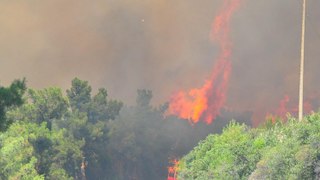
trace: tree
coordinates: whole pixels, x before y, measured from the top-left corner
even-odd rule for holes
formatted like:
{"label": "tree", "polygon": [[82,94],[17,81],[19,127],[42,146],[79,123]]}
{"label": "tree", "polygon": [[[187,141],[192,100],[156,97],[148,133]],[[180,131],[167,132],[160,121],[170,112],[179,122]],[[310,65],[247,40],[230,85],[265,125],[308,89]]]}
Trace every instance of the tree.
{"label": "tree", "polygon": [[107,152],[108,138],[108,121],[114,119],[118,116],[123,104],[122,102],[108,99],[107,89],[100,88],[97,94],[91,97],[91,86],[85,81],[75,78],[72,82],[71,89],[67,90],[67,94],[72,110],[72,114],[69,119],[68,129],[72,129],[73,136],[80,140],[82,139],[86,142],[81,149],[85,158],[86,164],[87,164],[85,173],[88,178],[96,179],[102,176],[100,175],[106,173],[105,167],[112,163],[109,159]]}
{"label": "tree", "polygon": [[72,86],[70,90],[67,90],[67,95],[69,100],[71,104],[72,109],[76,109],[82,112],[84,112],[86,111],[91,100],[91,92],[92,88],[89,85],[87,81],[84,81],[77,78],[76,78],[72,80]]}
{"label": "tree", "polygon": [[30,89],[29,92],[29,96],[33,107],[30,109],[34,110],[30,113],[37,115],[34,120],[38,123],[40,124],[43,122],[47,122],[47,125],[49,129],[51,129],[52,123],[53,120],[57,119],[61,119],[68,111],[68,107],[69,105],[67,100],[62,94],[62,92],[60,88],[46,88],[48,89],[41,90],[37,90],[37,91]]}
{"label": "tree", "polygon": [[150,103],[152,96],[152,92],[149,90],[137,90],[137,97],[136,106],[130,107],[124,107],[121,111],[120,115],[113,121],[108,122],[109,133],[108,131],[109,143],[107,146],[107,151],[112,162],[110,171],[114,174],[114,177],[109,179],[151,179],[158,180],[166,178],[166,169],[169,155],[173,146],[175,143],[175,137],[168,134],[167,128],[167,124],[164,120],[163,112],[151,106]]}
{"label": "tree", "polygon": [[210,135],[189,153],[180,160],[178,176],[181,179],[249,179],[253,180],[258,179],[317,179],[320,174],[319,168],[320,160],[319,161],[320,153],[320,136],[319,132],[320,124],[320,114],[316,113],[306,117],[304,123],[296,122],[298,121],[290,116],[286,125],[280,121],[274,124],[255,129],[250,129],[246,126],[232,123],[225,129],[221,135]]}
{"label": "tree", "polygon": [[150,106],[150,102],[152,98],[153,94],[152,96],[152,92],[151,90],[147,90],[143,89],[142,90],[138,89],[140,90],[137,90],[137,98],[136,100],[137,106],[142,108],[146,108]]}
{"label": "tree", "polygon": [[0,87],[0,131],[3,131],[7,129],[12,122],[13,121],[8,121],[6,118],[6,111],[10,108],[20,106],[24,103],[23,96],[27,88],[26,87],[26,80],[24,79],[20,80],[17,80],[13,81],[11,85],[8,87]]}
{"label": "tree", "polygon": [[[47,179],[64,179],[72,177],[76,177],[80,170],[80,165],[82,158],[80,148],[81,142],[73,140],[65,136],[66,134],[64,130],[56,131],[49,131],[45,122],[40,125],[30,122],[14,122],[6,132],[0,135],[0,147],[1,145],[0,154],[0,175],[1,179]],[[72,164],[72,170],[67,168]]]}

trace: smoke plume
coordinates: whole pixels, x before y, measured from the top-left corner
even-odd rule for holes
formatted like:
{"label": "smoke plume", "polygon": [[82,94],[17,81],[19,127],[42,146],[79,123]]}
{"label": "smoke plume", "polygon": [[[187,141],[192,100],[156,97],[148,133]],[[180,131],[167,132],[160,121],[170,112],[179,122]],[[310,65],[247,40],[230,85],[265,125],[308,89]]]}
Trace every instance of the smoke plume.
{"label": "smoke plume", "polygon": [[[42,1],[38,0],[30,1],[19,0],[15,1],[3,0],[0,4],[0,67],[1,85],[8,85],[14,78],[26,77],[28,81],[28,86],[36,88],[51,86],[69,87],[71,79],[76,76],[89,81],[94,87],[106,87],[110,95],[130,104],[134,103],[136,89],[146,88],[152,90],[154,95],[154,104],[163,103],[170,99],[171,93],[203,86],[203,79],[210,79],[213,65],[217,63],[220,50],[216,43],[211,43],[209,39],[212,20],[219,11],[219,7],[223,6],[224,0],[183,1],[155,0],[146,1],[136,0],[99,0],[92,2],[70,0]],[[301,13],[301,2],[289,0],[269,0],[267,1],[246,1],[234,15],[230,27],[230,38],[233,42],[232,71],[226,95],[225,105],[238,111],[252,111],[257,121],[278,106],[282,98],[287,94],[290,98],[289,103],[295,103],[298,95],[298,83]],[[307,18],[305,95],[310,97],[318,93],[320,85],[317,81],[320,74],[318,70],[320,53],[318,49],[320,41],[320,1],[310,0],[308,4]]]}

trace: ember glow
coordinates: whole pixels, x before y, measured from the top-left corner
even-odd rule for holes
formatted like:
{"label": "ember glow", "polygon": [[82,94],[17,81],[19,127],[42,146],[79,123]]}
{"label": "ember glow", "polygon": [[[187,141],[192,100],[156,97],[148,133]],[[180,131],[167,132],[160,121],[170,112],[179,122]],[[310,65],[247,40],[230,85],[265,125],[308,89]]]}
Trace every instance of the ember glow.
{"label": "ember glow", "polygon": [[[280,100],[278,108],[276,109],[271,113],[267,113],[266,118],[267,119],[271,119],[274,123],[278,117],[279,118],[284,121],[288,120],[287,119],[287,115],[289,114],[293,116],[297,116],[298,114],[298,109],[297,102],[292,102],[290,97],[287,95],[286,94],[283,98],[283,99]],[[317,99],[314,97],[307,97],[306,99],[305,97],[304,108],[304,113],[306,114],[310,114],[313,110],[314,108],[311,102]]]}
{"label": "ember glow", "polygon": [[179,162],[177,159],[174,159],[170,161],[170,166],[168,168],[168,175],[167,180],[177,180],[177,174]]}
{"label": "ember glow", "polygon": [[215,17],[210,35],[211,40],[217,43],[220,48],[220,53],[209,79],[207,79],[202,87],[189,90],[188,92],[180,91],[172,95],[169,104],[167,115],[176,115],[181,118],[190,120],[192,123],[196,123],[202,120],[209,124],[219,115],[220,109],[224,106],[226,99],[226,95],[229,79],[231,73],[232,67],[231,63],[232,45],[229,35],[230,27],[230,21],[231,17],[240,4],[240,0],[225,0],[222,8],[219,14]]}

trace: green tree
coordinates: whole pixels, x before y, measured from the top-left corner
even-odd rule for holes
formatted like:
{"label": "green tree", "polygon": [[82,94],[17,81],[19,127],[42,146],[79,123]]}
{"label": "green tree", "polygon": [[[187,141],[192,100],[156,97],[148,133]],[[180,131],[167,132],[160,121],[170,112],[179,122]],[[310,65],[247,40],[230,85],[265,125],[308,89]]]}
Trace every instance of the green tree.
{"label": "green tree", "polygon": [[111,163],[107,154],[108,136],[107,136],[109,129],[107,125],[108,121],[114,119],[118,116],[123,104],[119,101],[108,99],[107,89],[100,88],[97,94],[91,97],[91,86],[85,81],[75,78],[72,82],[71,90],[67,90],[67,94],[72,110],[72,114],[69,119],[69,122],[67,126],[71,131],[74,137],[80,140],[83,139],[85,142],[84,146],[81,148],[83,152],[87,166],[86,167],[86,174],[88,178],[97,179],[106,172],[106,167]]}
{"label": "green tree", "polygon": [[7,129],[12,122],[12,121],[6,119],[6,114],[5,114],[8,109],[12,107],[16,107],[21,105],[24,103],[23,96],[26,90],[26,80],[24,79],[20,80],[17,80],[13,81],[11,85],[8,87],[0,87],[0,131],[3,131]]}
{"label": "green tree", "polygon": [[77,78],[76,78],[72,80],[72,85],[70,90],[67,90],[67,95],[69,100],[71,104],[72,109],[76,109],[82,112],[86,112],[90,102],[91,102],[91,93],[92,89],[89,85],[87,81],[84,81]]}
{"label": "green tree", "polygon": [[168,134],[166,132],[166,124],[163,118],[163,112],[152,107],[150,103],[152,96],[152,92],[148,90],[138,90],[136,104],[134,107],[124,107],[119,116],[113,121],[108,121],[109,134],[109,143],[107,147],[107,151],[111,160],[111,171],[114,175],[114,177],[109,179],[162,179],[166,177],[166,168],[170,151],[174,142],[173,138]]}
{"label": "green tree", "polygon": [[[45,132],[48,133],[44,136],[41,136],[35,139],[28,139],[33,148],[33,156],[36,160],[36,168],[37,172],[47,178],[53,179],[65,177],[81,177],[80,168],[83,158],[83,153],[81,149],[84,145],[84,140],[80,138],[79,139],[75,138],[73,132],[68,131],[73,127],[68,125],[82,117],[73,115],[67,98],[62,93],[61,89],[57,88],[49,88],[41,90],[34,90],[30,89],[28,92],[28,102],[20,107],[7,112],[7,117],[10,121],[18,123],[21,122],[28,124],[36,124],[40,126],[46,126]],[[33,131],[27,131],[24,136],[32,135]],[[34,133],[39,133],[44,129],[40,128],[34,131]]]}
{"label": "green tree", "polygon": [[[6,132],[0,135],[0,143],[1,147],[0,152],[0,174],[1,179],[30,179],[31,177],[37,179],[63,179],[76,176],[70,172],[73,172],[79,174],[80,169],[79,166],[81,162],[81,152],[80,150],[81,142],[72,140],[66,137],[66,134],[64,130],[56,131],[50,131],[47,127],[46,123],[42,123],[41,125],[29,122],[17,122],[12,124]],[[69,164],[72,164],[74,171],[71,171],[67,168]],[[56,172],[60,172],[59,177]]]}
{"label": "green tree", "polygon": [[316,113],[309,116],[305,117],[305,122],[299,122],[290,116],[287,123],[281,123],[281,121],[255,129],[250,129],[243,125],[230,124],[228,128],[224,130],[221,135],[210,135],[188,154],[182,158],[180,162],[178,175],[180,179],[249,179],[253,180],[258,179],[317,179],[320,175],[319,167],[320,161],[320,135],[319,131],[320,125],[320,114]]}
{"label": "green tree", "polygon": [[30,112],[36,115],[37,115],[34,120],[38,123],[47,122],[48,128],[51,129],[53,119],[54,120],[61,119],[67,113],[69,104],[68,103],[67,98],[64,97],[60,88],[46,88],[48,89],[41,90],[37,90],[37,91],[30,89],[29,92],[29,96],[33,106],[32,108],[33,112]]}

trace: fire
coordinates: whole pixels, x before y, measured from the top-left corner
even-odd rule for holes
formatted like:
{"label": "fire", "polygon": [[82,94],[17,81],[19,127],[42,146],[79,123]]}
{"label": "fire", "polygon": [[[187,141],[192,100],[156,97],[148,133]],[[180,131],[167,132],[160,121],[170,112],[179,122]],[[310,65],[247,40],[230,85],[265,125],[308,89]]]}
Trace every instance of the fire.
{"label": "fire", "polygon": [[229,37],[230,25],[230,21],[231,17],[240,4],[240,0],[225,0],[222,8],[218,16],[216,16],[212,25],[212,30],[210,34],[211,39],[219,45],[220,51],[217,61],[213,68],[210,78],[207,79],[202,87],[189,90],[188,92],[182,91],[173,94],[170,100],[167,115],[176,115],[183,119],[187,119],[195,123],[196,123],[202,120],[209,124],[220,114],[220,109],[224,106],[226,99],[226,93],[232,68],[231,61],[230,62],[232,51],[232,44]]}
{"label": "fire", "polygon": [[177,159],[174,159],[170,161],[171,166],[168,167],[168,175],[167,180],[177,180],[177,174],[179,162]]}
{"label": "fire", "polygon": [[[274,123],[277,117],[285,121],[287,120],[287,114],[291,114],[292,115],[297,116],[298,112],[297,102],[292,103],[290,100],[290,97],[287,95],[286,94],[282,100],[280,100],[279,107],[272,113],[267,113],[266,117],[269,119],[271,118]],[[304,106],[304,113],[306,114],[310,114],[314,108],[311,102],[312,100],[312,98],[308,97],[305,99]]]}
{"label": "fire", "polygon": [[286,117],[286,114],[291,111],[293,110],[289,109],[287,108],[289,107],[287,107],[290,100],[289,96],[287,95],[286,94],[282,100],[281,100],[279,104],[279,108],[277,109],[275,113],[276,113],[276,115],[283,119],[287,118]]}

